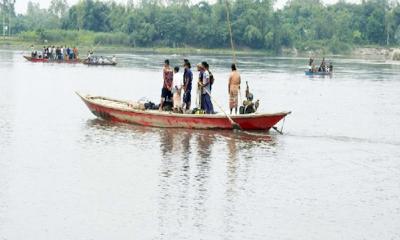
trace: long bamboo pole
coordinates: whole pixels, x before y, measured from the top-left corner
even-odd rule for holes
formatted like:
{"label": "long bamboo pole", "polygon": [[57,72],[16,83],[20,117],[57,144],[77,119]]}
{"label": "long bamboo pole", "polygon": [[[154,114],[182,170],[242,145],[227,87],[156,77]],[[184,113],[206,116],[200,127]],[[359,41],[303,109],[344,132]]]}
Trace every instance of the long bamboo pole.
{"label": "long bamboo pole", "polygon": [[237,63],[237,59],[234,45],[233,38],[231,22],[230,17],[230,12],[228,0],[225,0],[226,5],[227,17],[228,26],[230,37],[231,49],[232,47],[233,61],[236,65]]}

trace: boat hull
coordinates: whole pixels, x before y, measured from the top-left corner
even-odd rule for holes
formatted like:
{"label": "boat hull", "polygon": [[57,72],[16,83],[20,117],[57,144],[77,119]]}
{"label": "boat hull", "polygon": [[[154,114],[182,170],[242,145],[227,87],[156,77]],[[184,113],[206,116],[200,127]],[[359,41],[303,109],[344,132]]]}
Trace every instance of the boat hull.
{"label": "boat hull", "polygon": [[118,64],[114,62],[112,63],[96,63],[85,61],[83,61],[83,64],[90,66],[115,66]]}
{"label": "boat hull", "polygon": [[332,72],[315,72],[305,71],[305,75],[310,76],[321,76],[332,75]]}
{"label": "boat hull", "polygon": [[[129,103],[123,101],[100,97],[83,96],[78,94],[92,113],[96,116],[105,120],[116,122],[121,122],[146,126],[156,127],[171,128],[207,129],[224,129],[228,130],[232,129],[232,125],[226,116],[213,114],[214,115],[201,114],[203,115],[189,114],[177,114],[169,112],[163,112],[151,110],[137,110],[129,107]],[[243,130],[268,130],[281,120],[287,116],[291,112],[280,112],[282,113],[266,114],[259,114],[237,115],[231,117]],[[104,99],[117,102],[120,106],[110,106],[97,102],[96,99]]]}
{"label": "boat hull", "polygon": [[30,56],[23,56],[25,59],[31,62],[38,63],[66,63],[73,64],[80,63],[83,62],[79,59],[69,60],[52,60],[44,58],[34,58]]}

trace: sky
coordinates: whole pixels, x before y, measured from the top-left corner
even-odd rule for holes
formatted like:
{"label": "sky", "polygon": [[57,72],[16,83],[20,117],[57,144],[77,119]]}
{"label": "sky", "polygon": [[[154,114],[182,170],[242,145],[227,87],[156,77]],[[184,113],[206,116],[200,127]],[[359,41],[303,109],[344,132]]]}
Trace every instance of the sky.
{"label": "sky", "polygon": [[[29,1],[29,0],[16,0],[16,4],[15,8],[17,13],[25,13],[26,11],[27,5]],[[33,2],[40,3],[40,6],[43,8],[47,8],[49,5],[51,0],[31,0]],[[285,4],[287,0],[277,0],[276,3],[276,7],[280,8],[281,7]],[[332,4],[338,1],[339,0],[324,0],[322,1],[326,4]],[[72,5],[78,2],[80,0],[68,0],[69,5]],[[120,2],[124,3],[127,1],[125,0],[115,0],[116,2]],[[346,0],[349,2],[358,2],[361,0]],[[211,0],[207,0],[209,1]]]}

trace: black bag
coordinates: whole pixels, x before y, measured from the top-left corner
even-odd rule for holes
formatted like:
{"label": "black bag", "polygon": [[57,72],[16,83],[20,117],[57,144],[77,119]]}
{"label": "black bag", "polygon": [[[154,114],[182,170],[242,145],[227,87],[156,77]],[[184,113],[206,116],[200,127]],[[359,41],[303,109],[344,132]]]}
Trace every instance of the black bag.
{"label": "black bag", "polygon": [[151,102],[148,102],[144,103],[144,106],[146,110],[149,109],[153,109],[155,104]]}
{"label": "black bag", "polygon": [[210,72],[209,71],[210,75],[209,78],[210,76],[210,85],[212,86],[213,85],[215,80],[213,74]]}
{"label": "black bag", "polygon": [[240,106],[239,109],[239,114],[244,114],[245,112],[245,107],[244,106]]}

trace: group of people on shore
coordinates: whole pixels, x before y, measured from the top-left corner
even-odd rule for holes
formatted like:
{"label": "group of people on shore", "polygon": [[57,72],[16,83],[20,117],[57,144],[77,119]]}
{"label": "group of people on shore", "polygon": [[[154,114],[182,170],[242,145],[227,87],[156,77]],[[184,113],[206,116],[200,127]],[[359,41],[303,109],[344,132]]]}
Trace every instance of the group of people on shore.
{"label": "group of people on shore", "polygon": [[56,60],[60,61],[69,60],[76,60],[80,57],[79,56],[78,48],[74,47],[72,48],[65,46],[44,46],[41,52],[36,50],[32,44],[31,49],[31,56],[32,58],[43,59]]}
{"label": "group of people on shore", "polygon": [[310,57],[309,59],[308,70],[310,72],[333,72],[333,65],[331,61],[330,60],[329,64],[326,63],[325,58],[323,58],[319,67],[316,67],[315,63],[314,62],[314,58]]}
{"label": "group of people on shore", "polygon": [[[208,63],[204,61],[196,65],[196,69],[198,73],[197,82],[196,107],[193,111],[190,111],[192,102],[192,88],[194,75],[191,68],[191,62],[187,59],[182,60],[184,69],[183,76],[183,81],[181,81],[178,73],[180,68],[177,66],[173,68],[170,66],[170,62],[167,58],[164,62],[163,71],[163,86],[161,92],[161,101],[158,109],[161,111],[171,110],[177,113],[186,113],[191,112],[196,113],[215,114],[212,98],[212,87],[215,80]],[[238,72],[235,64],[231,64],[231,69],[232,71],[229,80],[228,88],[229,98],[229,104],[231,112],[234,108],[236,113],[238,108],[238,99],[241,81],[239,72]]]}

